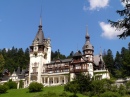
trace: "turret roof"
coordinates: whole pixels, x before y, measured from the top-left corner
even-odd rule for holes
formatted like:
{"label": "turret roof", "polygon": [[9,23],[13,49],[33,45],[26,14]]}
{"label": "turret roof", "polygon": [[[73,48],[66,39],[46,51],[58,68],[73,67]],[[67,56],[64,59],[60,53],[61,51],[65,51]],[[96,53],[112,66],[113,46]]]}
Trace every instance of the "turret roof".
{"label": "turret roof", "polygon": [[33,40],[38,42],[38,44],[43,44],[44,34],[43,35],[42,24],[42,19],[40,17],[40,22],[38,31],[35,37],[36,38]]}
{"label": "turret roof", "polygon": [[85,35],[86,41],[86,42],[83,47],[82,49],[84,50],[82,51],[87,50],[94,50],[94,48],[91,44],[90,41],[90,37],[87,31],[86,33],[86,37]]}
{"label": "turret roof", "polygon": [[78,51],[72,56],[75,57],[81,57],[82,55],[83,54],[79,51]]}

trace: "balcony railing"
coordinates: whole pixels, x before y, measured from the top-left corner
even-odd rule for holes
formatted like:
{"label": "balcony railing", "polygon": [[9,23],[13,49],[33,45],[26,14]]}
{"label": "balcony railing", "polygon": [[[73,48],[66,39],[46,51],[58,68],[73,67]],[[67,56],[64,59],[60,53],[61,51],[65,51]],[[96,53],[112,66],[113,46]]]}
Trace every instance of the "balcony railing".
{"label": "balcony railing", "polygon": [[87,69],[73,69],[69,71],[71,72],[69,73],[78,73],[83,72],[87,72]]}
{"label": "balcony railing", "polygon": [[49,70],[60,70],[69,69],[69,66],[64,66],[60,67],[52,67],[46,68],[47,72]]}

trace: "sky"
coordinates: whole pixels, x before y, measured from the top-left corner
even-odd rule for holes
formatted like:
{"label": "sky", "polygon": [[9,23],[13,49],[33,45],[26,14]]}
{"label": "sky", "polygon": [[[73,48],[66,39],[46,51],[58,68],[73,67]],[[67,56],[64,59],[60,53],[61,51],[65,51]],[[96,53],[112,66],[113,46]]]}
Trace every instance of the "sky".
{"label": "sky", "polygon": [[45,38],[50,38],[51,40],[52,51],[56,51],[59,49],[61,53],[66,55],[67,56],[69,55],[71,51],[77,52],[75,51],[80,50],[82,51],[82,48],[85,43],[85,38],[86,32],[87,30],[90,36],[90,41],[91,43],[94,47],[94,54],[96,55],[100,53],[100,51],[111,49],[113,53],[114,56],[118,50],[120,52],[121,48],[123,47],[127,48],[128,46],[129,40],[130,38],[122,39],[117,38],[117,35],[121,33],[121,31],[116,31],[114,27],[113,29],[108,22],[109,19],[115,21],[116,21],[123,18],[116,13],[116,10],[120,10],[123,9],[124,5],[119,1],[121,0],[0,0],[0,49],[7,48],[12,48],[13,46],[17,48],[23,48],[24,50],[31,45],[37,33],[40,20],[40,13],[42,16],[42,20],[43,30]]}

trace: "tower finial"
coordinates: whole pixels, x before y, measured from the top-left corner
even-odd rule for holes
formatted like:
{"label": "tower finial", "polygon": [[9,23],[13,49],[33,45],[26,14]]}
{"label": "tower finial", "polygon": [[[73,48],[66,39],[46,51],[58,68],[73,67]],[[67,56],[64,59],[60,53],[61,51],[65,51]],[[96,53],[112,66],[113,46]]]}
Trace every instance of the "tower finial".
{"label": "tower finial", "polygon": [[86,37],[88,37],[89,36],[88,31],[88,25],[86,25]]}
{"label": "tower finial", "polygon": [[40,24],[42,27],[42,4],[41,2],[41,7],[40,18]]}
{"label": "tower finial", "polygon": [[40,16],[40,26],[42,26],[42,16]]}
{"label": "tower finial", "polygon": [[102,56],[102,50],[100,46],[100,51],[99,56]]}
{"label": "tower finial", "polygon": [[88,32],[88,26],[86,24],[86,37],[85,35],[86,41],[90,41],[90,38]]}

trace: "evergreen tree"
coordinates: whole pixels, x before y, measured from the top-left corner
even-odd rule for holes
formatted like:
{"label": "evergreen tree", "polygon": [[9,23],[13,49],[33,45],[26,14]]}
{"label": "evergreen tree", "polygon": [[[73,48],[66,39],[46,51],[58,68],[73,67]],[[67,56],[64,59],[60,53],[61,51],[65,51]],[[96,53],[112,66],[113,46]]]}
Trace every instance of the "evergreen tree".
{"label": "evergreen tree", "polygon": [[122,65],[122,60],[121,55],[117,50],[116,55],[114,65],[115,66],[114,71],[114,76],[117,78],[122,78],[122,68],[123,70]]}
{"label": "evergreen tree", "polygon": [[74,52],[72,50],[69,56],[66,57],[68,58],[72,58],[74,54]]}
{"label": "evergreen tree", "polygon": [[104,56],[103,57],[104,60],[106,65],[106,69],[107,67],[109,71],[112,75],[113,73],[114,65],[114,61],[112,51],[109,49],[108,48],[107,54]]}
{"label": "evergreen tree", "polygon": [[57,58],[61,59],[65,59],[67,57],[65,55],[61,54],[59,48],[58,51],[53,52],[52,50],[51,55],[51,59],[54,60],[59,59]]}
{"label": "evergreen tree", "polygon": [[130,36],[130,0],[121,0],[121,2],[125,4],[125,6],[123,10],[117,10],[117,13],[121,16],[122,16],[123,19],[121,19],[115,22],[115,21],[108,20],[111,25],[111,26],[116,28],[116,30],[123,30],[123,33],[119,35],[118,34],[119,38],[127,38],[125,37]]}
{"label": "evergreen tree", "polygon": [[122,62],[121,55],[117,50],[115,59],[115,63],[114,66],[115,64],[115,69],[121,69],[122,67]]}
{"label": "evergreen tree", "polygon": [[5,62],[4,67],[4,69],[8,69],[10,73],[11,72],[12,73],[15,69],[16,71],[19,66],[22,70],[22,68],[27,68],[29,63],[29,49],[27,48],[24,52],[22,48],[18,49],[14,47],[10,48],[12,49],[5,49],[5,48],[1,50],[0,49],[0,54],[2,54],[4,58]]}
{"label": "evergreen tree", "polygon": [[0,76],[2,72],[3,71],[5,62],[4,58],[2,54],[0,54]]}
{"label": "evergreen tree", "polygon": [[130,75],[130,70],[129,72],[130,68],[130,53],[127,49],[124,53],[124,55],[122,59],[123,63],[123,70],[124,68],[123,72],[124,70],[124,75],[126,76]]}
{"label": "evergreen tree", "polygon": [[128,49],[130,52],[130,41],[128,44]]}

